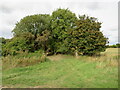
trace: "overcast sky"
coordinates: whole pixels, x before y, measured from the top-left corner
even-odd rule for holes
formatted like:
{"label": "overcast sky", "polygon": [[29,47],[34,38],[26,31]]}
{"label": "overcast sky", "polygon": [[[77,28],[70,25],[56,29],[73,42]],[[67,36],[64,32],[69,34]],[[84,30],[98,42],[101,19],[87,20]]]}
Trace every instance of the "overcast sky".
{"label": "overcast sky", "polygon": [[102,26],[101,30],[105,36],[109,38],[109,44],[116,44],[118,41],[118,1],[120,0],[1,0],[0,3],[0,37],[10,38],[13,36],[11,32],[15,26],[15,23],[21,21],[19,20],[28,15],[39,14],[50,14],[55,10],[58,8],[67,8],[73,12],[76,13],[77,17],[78,15],[82,15],[84,14],[98,18],[99,21],[102,22]]}

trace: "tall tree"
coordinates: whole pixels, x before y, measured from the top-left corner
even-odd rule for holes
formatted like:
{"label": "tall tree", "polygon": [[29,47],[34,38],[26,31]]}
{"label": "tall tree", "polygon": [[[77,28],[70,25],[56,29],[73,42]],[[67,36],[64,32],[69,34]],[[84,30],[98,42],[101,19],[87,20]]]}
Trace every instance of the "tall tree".
{"label": "tall tree", "polygon": [[96,18],[92,17],[90,17],[83,15],[84,16],[79,16],[79,18],[76,22],[76,27],[69,32],[69,35],[66,40],[67,44],[66,44],[69,48],[70,50],[71,48],[72,52],[74,52],[77,57],[78,54],[89,55],[93,55],[100,52],[105,50],[106,48],[107,38],[105,37],[104,36],[100,30],[101,25],[100,21],[99,23]]}
{"label": "tall tree", "polygon": [[20,20],[21,21],[17,23],[13,31],[12,31],[14,35],[14,36],[18,36],[25,33],[32,33],[30,34],[34,35],[34,50],[40,49],[38,45],[39,45],[39,41],[38,40],[40,39],[38,39],[42,34],[43,36],[43,33],[46,29],[49,33],[50,31],[50,24],[51,20],[50,19],[50,15],[44,14],[40,14],[36,15],[33,15],[27,16]]}
{"label": "tall tree", "polygon": [[46,14],[39,14],[37,15],[33,15],[27,16],[20,20],[21,21],[17,23],[13,31],[12,31],[14,35],[15,36],[25,32],[28,32],[34,35],[35,37],[36,38],[37,38],[37,34],[41,34],[42,32],[43,31],[50,28],[49,24],[50,26],[50,16]]}
{"label": "tall tree", "polygon": [[64,47],[64,43],[63,43],[67,36],[68,36],[67,32],[72,28],[74,28],[75,24],[76,23],[74,23],[77,19],[76,15],[69,10],[67,9],[62,9],[60,8],[55,11],[53,11],[52,16],[51,15],[52,19],[51,25],[52,35],[53,37],[55,42],[54,43],[55,48],[54,46],[55,53],[56,52],[62,52],[67,48]]}

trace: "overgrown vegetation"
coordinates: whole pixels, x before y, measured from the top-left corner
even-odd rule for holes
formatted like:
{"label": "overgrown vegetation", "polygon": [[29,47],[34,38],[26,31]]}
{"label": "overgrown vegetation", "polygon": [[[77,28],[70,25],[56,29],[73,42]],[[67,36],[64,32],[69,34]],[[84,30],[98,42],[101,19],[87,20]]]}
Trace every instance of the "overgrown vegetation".
{"label": "overgrown vegetation", "polygon": [[14,36],[12,39],[8,40],[2,38],[2,56],[13,55],[13,56],[18,54],[21,52],[27,52],[29,53],[34,52],[38,50],[43,50],[46,55],[61,54],[73,54],[77,56],[80,55],[93,55],[98,54],[106,49],[107,38],[104,36],[100,30],[101,26],[101,22],[98,22],[98,20],[96,18],[87,16],[86,15],[82,15],[77,18],[75,14],[76,13],[74,13],[67,9],[60,9],[60,8],[55,11],[53,11],[52,15],[44,14],[40,14],[28,16],[25,17],[18,22],[12,32],[13,32]]}
{"label": "overgrown vegetation", "polygon": [[10,55],[9,55],[5,57],[0,58],[2,59],[2,64],[3,64],[2,68],[3,70],[17,67],[24,67],[34,65],[38,63],[43,62],[47,60],[45,55],[44,52],[45,51],[37,51],[33,53],[29,53],[25,52],[24,53],[22,52],[17,55],[14,56]]}

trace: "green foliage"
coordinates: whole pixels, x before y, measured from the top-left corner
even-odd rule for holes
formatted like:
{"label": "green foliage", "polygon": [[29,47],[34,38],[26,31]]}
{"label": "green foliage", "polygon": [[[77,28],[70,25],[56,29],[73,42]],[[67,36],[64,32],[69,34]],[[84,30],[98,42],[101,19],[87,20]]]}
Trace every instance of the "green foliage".
{"label": "green foliage", "polygon": [[53,11],[51,18],[52,18],[51,27],[52,31],[52,35],[54,39],[55,43],[54,41],[54,48],[56,52],[63,52],[63,44],[65,43],[63,43],[65,39],[68,35],[67,32],[72,28],[75,26],[75,22],[77,19],[76,15],[69,10],[67,9],[59,9],[61,8],[57,9],[56,11]]}
{"label": "green foliage", "polygon": [[2,54],[3,56],[10,55],[15,55],[20,52],[17,51],[22,51],[23,52],[28,51],[32,51],[34,47],[34,41],[33,43],[34,37],[31,33],[23,33],[25,34],[20,34],[20,35],[15,37],[11,39],[11,41],[5,44],[3,44]]}
{"label": "green foliage", "polygon": [[79,16],[79,20],[76,22],[77,28],[77,29],[81,29],[85,31],[92,30],[96,31],[100,31],[101,25],[103,23],[98,22],[97,18],[93,17],[85,16],[87,15],[81,15],[83,16]]}
{"label": "green foliage", "polygon": [[116,44],[117,48],[120,48],[120,43],[118,43]]}
{"label": "green foliage", "polygon": [[14,34],[14,36],[19,35],[21,33],[27,32],[31,33],[35,36],[37,36],[37,34],[41,34],[41,32],[49,28],[50,18],[50,16],[46,14],[37,14],[39,15],[35,15],[27,16],[20,20],[21,21],[17,23],[13,31],[12,31]]}
{"label": "green foliage", "polygon": [[107,45],[107,48],[120,48],[120,44],[118,43],[114,45]]}
{"label": "green foliage", "polygon": [[2,37],[0,38],[0,42],[1,46],[3,44],[5,44],[10,41],[10,39],[6,39]]}
{"label": "green foliage", "polygon": [[103,32],[100,32],[101,23],[97,22],[96,19],[92,18],[94,17],[89,17],[84,15],[83,16],[79,16],[79,20],[76,21],[76,27],[69,32],[69,35],[67,39],[66,38],[67,46],[74,52],[76,52],[83,55],[93,55],[98,53],[102,51],[105,51],[106,48],[107,38],[105,38],[103,34],[101,33]]}
{"label": "green foliage", "polygon": [[[5,56],[8,55],[10,51],[10,49],[9,50],[5,48],[7,43],[9,43],[11,40],[10,39],[6,39],[2,37],[0,38],[0,46],[1,46],[0,53],[2,56]],[[12,52],[15,52],[11,50]],[[14,53],[13,54],[14,54]]]}
{"label": "green foliage", "polygon": [[[46,51],[46,46],[49,44],[45,44],[48,42],[50,33],[50,23],[51,19],[50,21],[50,16],[46,14],[37,14],[39,15],[35,15],[27,16],[20,20],[21,21],[17,23],[16,26],[13,31],[14,35],[14,36],[18,36],[25,33],[29,33],[33,35],[34,37],[34,41],[32,45],[34,44],[34,48],[33,51],[37,50],[42,48],[42,49]],[[31,47],[30,45],[29,47]],[[29,46],[29,43],[28,44]]]}
{"label": "green foliage", "polygon": [[40,48],[44,50],[46,52],[50,49],[50,45],[51,41],[50,43],[51,38],[52,38],[50,34],[51,34],[51,32],[47,30],[43,31],[41,35],[38,35],[35,41],[38,43],[38,48]]}
{"label": "green foliage", "polygon": [[34,52],[37,50],[38,50],[42,49],[46,55],[49,54],[55,54],[59,53],[66,54],[71,54],[76,53],[76,55],[80,54],[85,55],[92,55],[105,51],[106,48],[107,38],[105,37],[104,36],[100,30],[102,22],[98,22],[97,18],[91,17],[85,15],[81,16],[80,15],[78,19],[75,14],[76,13],[74,13],[67,9],[63,9],[59,8],[53,12],[51,16],[47,14],[40,14],[27,16],[20,20],[20,22],[18,22],[12,32],[13,32],[14,36],[10,41],[5,39],[4,38],[2,42],[3,50],[2,54],[3,56],[10,55],[15,55],[20,51],[25,52],[23,51]]}

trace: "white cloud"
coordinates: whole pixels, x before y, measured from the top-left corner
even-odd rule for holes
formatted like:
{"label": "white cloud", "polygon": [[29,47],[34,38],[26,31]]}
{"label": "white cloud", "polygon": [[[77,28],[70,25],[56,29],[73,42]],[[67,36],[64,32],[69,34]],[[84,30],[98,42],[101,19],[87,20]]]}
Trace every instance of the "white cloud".
{"label": "white cloud", "polygon": [[106,0],[106,2],[103,1],[105,0],[98,1],[100,0],[86,0],[82,1],[78,0],[65,0],[67,1],[61,0],[43,0],[45,1],[36,0],[32,1],[34,0],[2,0],[0,4],[0,24],[0,31],[2,32],[0,35],[1,36],[3,36],[7,38],[13,37],[12,36],[11,30],[12,31],[14,27],[16,22],[20,20],[22,18],[28,15],[37,14],[42,14],[47,13],[45,14],[50,14],[55,10],[60,7],[63,8],[69,8],[72,12],[76,13],[76,15],[80,14],[81,15],[85,14],[91,16],[98,18],[100,22],[103,22],[101,30],[105,36],[109,38],[110,44],[113,44],[117,42],[118,37],[118,9],[117,4],[118,0]]}

